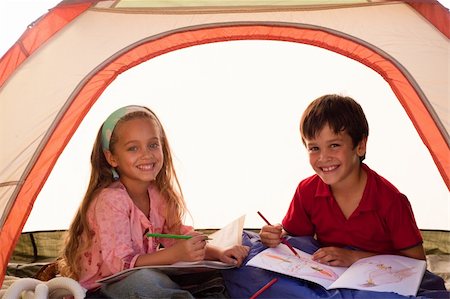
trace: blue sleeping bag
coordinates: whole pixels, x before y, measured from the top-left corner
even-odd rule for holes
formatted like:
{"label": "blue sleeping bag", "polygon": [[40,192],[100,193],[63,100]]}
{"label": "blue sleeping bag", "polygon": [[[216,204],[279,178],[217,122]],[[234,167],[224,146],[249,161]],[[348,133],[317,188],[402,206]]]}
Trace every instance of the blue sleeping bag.
{"label": "blue sleeping bag", "polygon": [[[258,253],[267,248],[261,242],[258,234],[248,231],[243,231],[243,245],[250,246],[250,251],[248,256],[241,267],[224,271],[222,273],[228,293],[231,298],[249,298],[270,281],[274,278],[278,278],[278,281],[262,293],[258,298],[331,298],[335,299],[346,298],[369,298],[382,299],[391,298],[396,299],[415,298],[411,296],[404,296],[391,292],[378,292],[347,289],[340,289],[328,290],[317,284],[304,280],[250,266],[245,266],[246,263]],[[446,291],[443,279],[427,270],[418,291],[417,298],[450,298],[450,292]],[[318,242],[314,239],[310,237],[289,237],[289,241],[293,246],[311,254],[319,248]]]}

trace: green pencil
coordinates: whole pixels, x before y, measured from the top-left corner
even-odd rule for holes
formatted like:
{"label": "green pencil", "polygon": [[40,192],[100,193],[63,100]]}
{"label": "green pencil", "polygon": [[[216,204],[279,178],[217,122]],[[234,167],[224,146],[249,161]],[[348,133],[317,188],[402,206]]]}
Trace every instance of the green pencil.
{"label": "green pencil", "polygon": [[[152,233],[147,233],[146,236],[149,237],[167,238],[178,239],[189,239],[193,237],[189,235],[180,235],[170,234]],[[204,240],[211,240],[213,239],[207,238]]]}

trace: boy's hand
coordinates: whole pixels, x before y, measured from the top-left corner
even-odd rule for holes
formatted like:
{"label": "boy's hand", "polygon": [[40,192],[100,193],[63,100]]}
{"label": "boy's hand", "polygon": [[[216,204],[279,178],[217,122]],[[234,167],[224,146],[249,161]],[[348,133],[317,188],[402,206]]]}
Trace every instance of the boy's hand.
{"label": "boy's hand", "polygon": [[336,247],[324,247],[317,250],[313,255],[313,260],[323,264],[326,264],[332,266],[337,266],[348,267],[359,259],[375,255],[375,253],[367,252],[363,251],[353,250]]}
{"label": "boy's hand", "polygon": [[234,264],[238,267],[240,267],[242,263],[247,256],[250,248],[248,246],[236,245],[228,248],[224,250],[220,256],[220,261],[230,264]]}
{"label": "boy's hand", "polygon": [[279,245],[281,242],[283,231],[281,224],[278,224],[274,225],[267,225],[263,226],[259,234],[262,242],[265,246],[271,247],[275,247]]}
{"label": "boy's hand", "polygon": [[334,266],[342,266],[347,267],[355,262],[352,255],[351,250],[335,247],[324,247],[317,250],[313,255],[313,260],[323,264]]}

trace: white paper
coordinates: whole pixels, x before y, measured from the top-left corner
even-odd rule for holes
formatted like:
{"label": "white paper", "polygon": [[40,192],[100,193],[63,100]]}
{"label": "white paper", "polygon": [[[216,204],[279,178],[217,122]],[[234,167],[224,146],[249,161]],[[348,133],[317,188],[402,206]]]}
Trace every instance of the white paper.
{"label": "white paper", "polygon": [[387,292],[394,292],[404,296],[416,295],[423,276],[426,269],[426,261],[419,260],[397,255],[378,255],[362,259],[352,264],[349,268],[328,266],[316,262],[312,260],[312,256],[300,250],[295,249],[300,256],[300,258],[294,255],[285,244],[281,244],[275,248],[269,248],[261,252],[251,259],[246,265],[253,266],[318,283],[327,289],[346,288],[372,291]]}
{"label": "white paper", "polygon": [[362,259],[351,265],[351,268],[340,276],[339,280],[334,283],[330,288],[351,288],[363,290],[378,291],[383,291],[387,292],[392,291],[405,296],[416,295],[426,268],[426,262],[401,256],[391,255],[379,255]]}
{"label": "white paper", "polygon": [[221,229],[209,235],[212,240],[208,241],[209,244],[220,247],[224,248],[236,245],[242,245],[242,236],[244,223],[245,219],[245,214],[230,223]]}
{"label": "white paper", "polygon": [[336,267],[324,265],[317,262],[313,261],[311,255],[302,251],[295,249],[301,258],[295,256],[291,250],[285,244],[281,244],[274,248],[269,248],[261,252],[251,259],[246,265],[249,266],[253,266],[280,273],[299,278],[301,278],[318,283],[326,288],[332,284],[347,268],[343,267]]}

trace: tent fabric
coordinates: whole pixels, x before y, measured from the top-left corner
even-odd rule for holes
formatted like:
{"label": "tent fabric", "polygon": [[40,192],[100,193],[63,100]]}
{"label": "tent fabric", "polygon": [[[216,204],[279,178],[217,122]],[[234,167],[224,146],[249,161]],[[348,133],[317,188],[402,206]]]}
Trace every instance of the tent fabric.
{"label": "tent fabric", "polygon": [[91,5],[90,3],[85,3],[83,4],[65,5],[62,7],[55,7],[52,12],[46,15],[26,31],[18,41],[8,50],[3,59],[0,60],[0,87],[4,84],[6,79],[12,74],[21,63],[31,55],[44,43],[63,27]]}
{"label": "tent fabric", "polygon": [[[101,94],[119,74],[147,60],[171,51],[200,44],[244,39],[276,40],[309,44],[331,50],[363,63],[377,72],[387,81],[401,103],[428,149],[446,185],[450,188],[450,169],[448,97],[448,84],[449,12],[435,1],[430,1],[425,4],[408,4],[401,1],[357,1],[301,6],[302,0],[290,5],[276,5],[268,1],[265,6],[253,6],[245,1],[236,1],[230,6],[207,5],[200,0],[188,7],[132,7],[137,1],[63,1],[24,33],[21,38],[0,61],[1,142],[10,146],[3,147],[0,157],[0,267],[3,274],[7,263],[36,198],[60,155],[86,114]],[[204,6],[195,6],[199,1]],[[342,20],[352,20],[350,24]]]}

